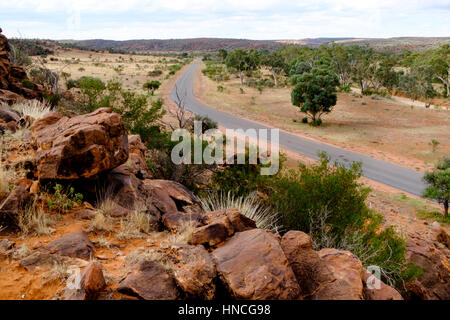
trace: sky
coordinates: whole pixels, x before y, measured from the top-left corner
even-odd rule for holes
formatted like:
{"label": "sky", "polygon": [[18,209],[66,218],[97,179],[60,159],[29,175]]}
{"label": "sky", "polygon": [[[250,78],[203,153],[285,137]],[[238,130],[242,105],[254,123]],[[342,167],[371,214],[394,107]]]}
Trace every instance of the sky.
{"label": "sky", "polygon": [[0,26],[7,37],[54,39],[106,39],[117,40],[140,39],[163,39],[209,37],[224,38],[240,38],[260,40],[294,39],[329,37],[382,38],[405,36],[430,37],[450,37],[450,0],[262,0],[96,0],[0,0]]}

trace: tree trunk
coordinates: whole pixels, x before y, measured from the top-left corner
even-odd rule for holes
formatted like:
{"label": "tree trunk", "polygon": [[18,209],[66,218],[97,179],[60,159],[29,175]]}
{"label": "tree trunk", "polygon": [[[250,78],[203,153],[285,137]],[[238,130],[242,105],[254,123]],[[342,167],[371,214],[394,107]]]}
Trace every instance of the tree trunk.
{"label": "tree trunk", "polygon": [[243,84],[244,75],[243,77],[243,72],[241,71],[239,75],[240,79],[241,87],[244,83]]}

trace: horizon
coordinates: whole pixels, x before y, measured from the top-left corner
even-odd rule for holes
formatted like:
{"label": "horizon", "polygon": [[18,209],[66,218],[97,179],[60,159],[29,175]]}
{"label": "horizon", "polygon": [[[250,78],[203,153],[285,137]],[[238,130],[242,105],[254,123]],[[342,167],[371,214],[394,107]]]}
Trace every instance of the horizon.
{"label": "horizon", "polygon": [[450,18],[450,0],[433,0],[423,3],[417,0],[408,1],[402,0],[389,1],[385,0],[351,1],[329,0],[314,1],[310,0],[293,2],[285,0],[253,0],[243,1],[233,0],[217,1],[195,0],[179,0],[160,2],[151,0],[145,1],[130,0],[126,2],[115,0],[92,7],[90,1],[49,0],[44,3],[33,0],[13,0],[0,5],[0,19],[4,34],[11,38],[29,38],[59,40],[87,40],[98,39],[122,41],[133,40],[160,40],[210,38],[255,40],[264,41],[295,40],[323,38],[333,38],[380,39],[404,37],[450,37],[450,25],[443,23]]}

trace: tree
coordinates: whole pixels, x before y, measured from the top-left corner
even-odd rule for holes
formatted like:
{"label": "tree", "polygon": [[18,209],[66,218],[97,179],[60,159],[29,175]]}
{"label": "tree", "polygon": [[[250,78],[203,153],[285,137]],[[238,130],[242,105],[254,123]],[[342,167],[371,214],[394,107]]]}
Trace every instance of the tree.
{"label": "tree", "polygon": [[87,107],[87,112],[91,112],[98,108],[98,101],[101,97],[106,88],[106,86],[101,79],[87,76],[83,76],[78,81],[80,90],[85,100],[85,104]]}
{"label": "tree", "polygon": [[262,65],[266,66],[271,72],[274,80],[275,86],[278,86],[278,83],[277,74],[281,73],[285,68],[285,64],[283,56],[277,51],[273,51],[263,56],[261,60]]}
{"label": "tree", "polygon": [[150,81],[143,84],[143,89],[144,89],[148,90],[151,94],[153,97],[155,89],[156,90],[159,89],[160,85],[161,87],[161,82],[155,80],[151,81]]}
{"label": "tree", "polygon": [[446,158],[439,162],[436,167],[432,172],[427,172],[424,177],[424,181],[428,183],[429,185],[424,192],[423,196],[427,198],[436,200],[440,203],[444,205],[444,219],[448,218],[449,205],[450,195],[450,158]]}
{"label": "tree", "polygon": [[292,92],[291,97],[292,103],[313,120],[312,125],[321,125],[321,114],[332,112],[332,108],[337,102],[337,96],[336,94],[339,83],[338,77],[332,71],[322,68],[315,68],[309,73],[304,73],[301,75],[293,76],[291,79],[292,84],[295,86]]}
{"label": "tree", "polygon": [[441,47],[434,51],[433,55],[432,55],[430,63],[433,69],[435,77],[444,85],[445,94],[448,98],[450,95],[450,44],[446,44],[441,46]]}
{"label": "tree", "polygon": [[228,51],[225,49],[221,48],[220,50],[219,48],[218,54],[221,60],[224,61],[226,58],[228,54]]}
{"label": "tree", "polygon": [[244,83],[244,72],[247,72],[255,70],[259,67],[260,59],[259,53],[255,50],[246,51],[241,49],[237,49],[230,51],[225,59],[225,63],[228,68],[237,72],[239,76],[241,85],[245,84]]}

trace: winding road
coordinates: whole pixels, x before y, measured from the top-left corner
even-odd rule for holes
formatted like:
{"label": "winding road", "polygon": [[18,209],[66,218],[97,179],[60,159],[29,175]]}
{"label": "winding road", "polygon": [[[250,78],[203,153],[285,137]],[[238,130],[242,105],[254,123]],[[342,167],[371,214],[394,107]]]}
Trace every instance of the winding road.
{"label": "winding road", "polygon": [[[281,130],[280,131],[280,148],[314,159],[318,159],[318,153],[322,151],[326,152],[332,160],[347,164],[355,161],[362,162],[363,175],[367,178],[371,179],[412,194],[420,196],[425,188],[425,184],[422,180],[423,174],[419,172],[394,164],[376,159],[357,153],[306,138]],[[196,74],[200,66],[200,61],[195,61],[180,78],[171,93],[171,97],[174,102],[177,102],[176,87],[179,96],[183,97],[183,101],[187,110],[199,115],[208,117],[215,121],[225,128],[234,129],[272,129],[262,124],[245,119],[239,118],[232,115],[215,109],[203,104],[196,99],[193,92]]]}

